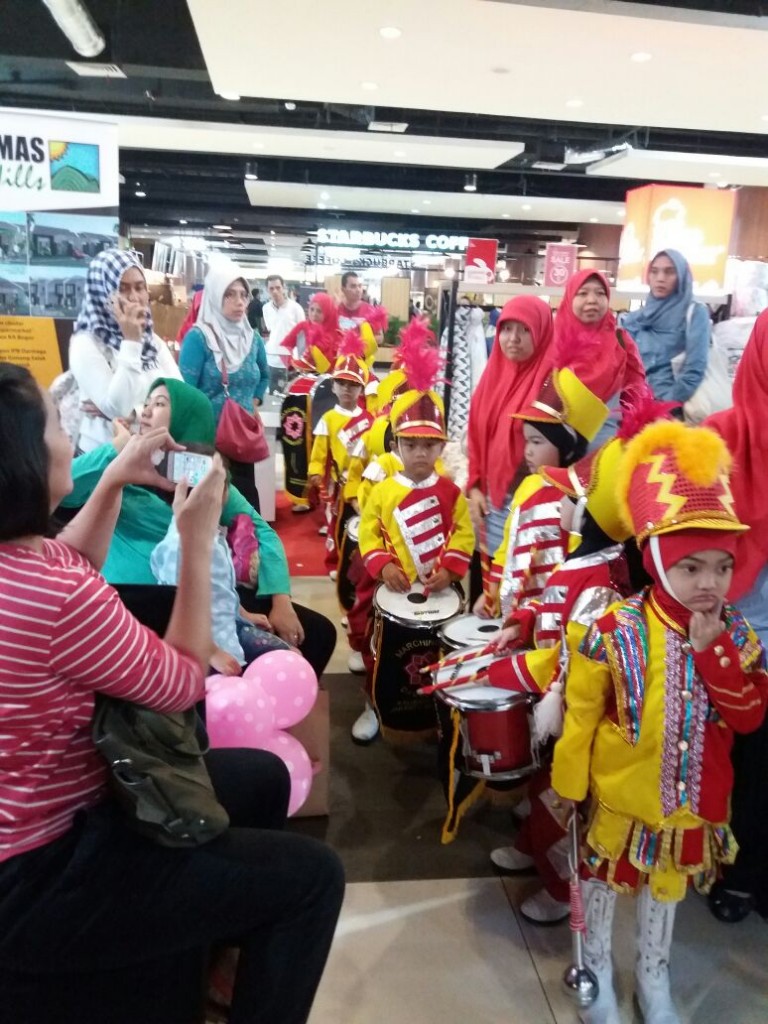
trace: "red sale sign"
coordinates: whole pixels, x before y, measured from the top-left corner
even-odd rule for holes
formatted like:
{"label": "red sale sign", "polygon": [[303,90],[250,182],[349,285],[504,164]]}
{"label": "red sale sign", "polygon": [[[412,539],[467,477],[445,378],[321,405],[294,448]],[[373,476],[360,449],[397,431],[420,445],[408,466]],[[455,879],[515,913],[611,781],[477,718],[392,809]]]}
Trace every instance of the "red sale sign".
{"label": "red sale sign", "polygon": [[495,281],[495,272],[498,250],[498,240],[469,238],[465,260],[464,281],[469,283],[490,284]]}
{"label": "red sale sign", "polygon": [[557,243],[547,243],[546,248],[544,271],[544,287],[563,287],[568,279],[577,269],[578,248],[575,244]]}

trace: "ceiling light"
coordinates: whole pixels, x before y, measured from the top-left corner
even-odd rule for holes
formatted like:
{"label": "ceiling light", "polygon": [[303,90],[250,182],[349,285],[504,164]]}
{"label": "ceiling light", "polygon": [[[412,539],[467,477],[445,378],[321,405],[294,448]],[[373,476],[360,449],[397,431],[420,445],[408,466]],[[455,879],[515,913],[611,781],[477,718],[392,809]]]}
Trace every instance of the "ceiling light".
{"label": "ceiling light", "polygon": [[578,108],[583,106],[584,102],[581,98],[573,98],[566,101],[565,106],[571,108]]}
{"label": "ceiling light", "polygon": [[87,10],[79,0],[44,0],[52,16],[77,53],[85,57],[95,57],[104,50],[105,41],[103,36]]}
{"label": "ceiling light", "polygon": [[429,199],[425,199],[421,201],[423,205],[431,205],[431,200]]}
{"label": "ceiling light", "polygon": [[711,178],[718,178],[723,177],[721,173],[716,171],[712,171],[707,175]]}
{"label": "ceiling light", "polygon": [[135,191],[135,193],[134,193],[136,197],[142,198],[146,197],[146,192],[140,189]]}
{"label": "ceiling light", "polygon": [[271,236],[275,236],[275,232],[273,229],[269,231]]}
{"label": "ceiling light", "polygon": [[327,191],[323,191],[320,195],[320,199],[324,201],[326,201],[330,199],[330,195]]}
{"label": "ceiling light", "polygon": [[511,219],[511,214],[507,213],[503,213],[502,216],[505,219]]}
{"label": "ceiling light", "polygon": [[296,109],[297,104],[293,101],[285,101],[284,106],[286,110],[291,111],[297,110]]}
{"label": "ceiling light", "polygon": [[594,217],[590,218],[590,223],[598,223],[598,218]]}
{"label": "ceiling light", "polygon": [[381,37],[388,40],[394,40],[400,38],[402,34],[402,30],[393,26],[386,27],[382,27],[379,31]]}
{"label": "ceiling light", "polygon": [[185,225],[189,222],[185,219],[180,219],[178,224]]}
{"label": "ceiling light", "polygon": [[407,155],[405,150],[400,149],[396,149],[395,151],[394,149],[394,156],[399,158],[403,158]]}
{"label": "ceiling light", "polygon": [[368,91],[374,91],[378,89],[377,83],[370,81],[365,81],[361,83],[361,89]]}
{"label": "ceiling light", "polygon": [[252,143],[252,148],[257,149],[262,149],[264,148],[264,144],[263,142],[258,140],[254,140]]}
{"label": "ceiling light", "polygon": [[245,180],[258,180],[258,164],[248,161],[245,165],[245,169],[244,176]]}
{"label": "ceiling light", "polygon": [[616,212],[618,216],[624,217],[626,212],[625,208],[621,208],[616,211]]}
{"label": "ceiling light", "polygon": [[219,96],[224,99],[230,101],[240,101],[241,95],[233,91],[226,90],[219,93]]}
{"label": "ceiling light", "polygon": [[408,122],[401,122],[372,120],[368,124],[367,129],[371,131],[390,133],[404,133],[408,127]]}
{"label": "ceiling light", "polygon": [[463,187],[464,191],[471,192],[477,192],[477,176],[476,172],[465,176],[465,183]]}
{"label": "ceiling light", "polygon": [[761,119],[764,121],[768,121],[768,114],[765,114],[761,116]]}
{"label": "ceiling light", "polygon": [[318,209],[325,210],[327,207],[325,203],[319,202],[316,204]]}
{"label": "ceiling light", "polygon": [[652,54],[644,51],[639,51],[632,54],[630,58],[633,62],[639,63],[643,63],[648,61],[652,59]]}
{"label": "ceiling light", "polygon": [[411,213],[414,214],[419,214],[421,211],[417,208],[413,208],[415,209],[411,209]]}
{"label": "ceiling light", "polygon": [[521,209],[524,211],[529,211],[532,209],[532,205],[527,203],[522,205]]}
{"label": "ceiling light", "polygon": [[232,229],[230,225],[222,224],[214,224],[212,226],[214,230],[231,231]]}
{"label": "ceiling light", "polygon": [[453,267],[447,267],[444,271],[444,275],[446,278],[451,279],[455,277],[456,272]]}
{"label": "ceiling light", "polygon": [[65,64],[74,72],[81,77],[123,79],[127,78],[125,72],[116,64],[89,61],[65,61]]}

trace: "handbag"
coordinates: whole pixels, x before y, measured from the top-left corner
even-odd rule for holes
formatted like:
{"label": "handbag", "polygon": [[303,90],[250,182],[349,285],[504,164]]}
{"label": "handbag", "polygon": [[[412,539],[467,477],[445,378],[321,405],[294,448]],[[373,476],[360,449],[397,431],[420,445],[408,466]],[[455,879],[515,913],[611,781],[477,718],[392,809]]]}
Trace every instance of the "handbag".
{"label": "handbag", "polygon": [[97,693],[91,737],[110,768],[110,788],[134,829],[163,846],[189,848],[209,842],[224,832],[230,823],[227,813],[217,799],[202,755],[209,749],[207,733],[194,708],[182,712],[164,713]]}
{"label": "handbag", "polygon": [[269,457],[270,453],[261,419],[248,412],[229,396],[229,379],[226,364],[222,362],[221,373],[225,399],[217,427],[215,440],[216,448],[226,456],[238,462],[251,463],[259,462]]}

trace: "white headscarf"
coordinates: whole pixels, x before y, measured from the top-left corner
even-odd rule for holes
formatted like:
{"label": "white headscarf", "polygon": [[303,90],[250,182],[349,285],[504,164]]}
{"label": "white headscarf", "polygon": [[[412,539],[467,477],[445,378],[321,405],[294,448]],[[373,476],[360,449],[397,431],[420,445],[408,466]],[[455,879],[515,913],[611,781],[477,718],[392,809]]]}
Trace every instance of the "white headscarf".
{"label": "white headscarf", "polygon": [[248,293],[249,287],[240,267],[232,261],[222,260],[211,266],[205,278],[202,302],[196,325],[202,330],[209,348],[213,354],[217,367],[221,370],[225,362],[228,375],[237,372],[249,354],[253,345],[254,331],[248,321],[245,312],[241,321],[231,321],[223,315],[223,301],[226,290],[236,281],[242,281]]}

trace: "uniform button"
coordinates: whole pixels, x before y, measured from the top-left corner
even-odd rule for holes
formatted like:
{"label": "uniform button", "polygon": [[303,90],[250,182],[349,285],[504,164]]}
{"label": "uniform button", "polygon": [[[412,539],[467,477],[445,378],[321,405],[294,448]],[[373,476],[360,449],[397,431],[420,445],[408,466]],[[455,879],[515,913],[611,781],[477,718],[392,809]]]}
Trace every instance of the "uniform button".
{"label": "uniform button", "polygon": [[682,645],[682,649],[685,654],[690,653],[692,649],[692,645],[688,642],[684,642]]}
{"label": "uniform button", "polygon": [[692,698],[692,694],[690,691],[684,690],[681,693],[682,699],[685,701],[690,701]]}
{"label": "uniform button", "polygon": [[714,654],[719,657],[720,656],[724,654],[724,650],[723,646],[718,644],[714,648]]}
{"label": "uniform button", "polygon": [[681,740],[678,744],[678,749],[683,752],[687,751],[689,747],[688,741]]}
{"label": "uniform button", "polygon": [[686,787],[686,784],[682,781],[681,781],[677,783],[677,788],[681,793],[685,791]]}
{"label": "uniform button", "polygon": [[731,665],[731,661],[729,657],[725,656],[720,658],[719,663],[722,668],[727,668]]}

